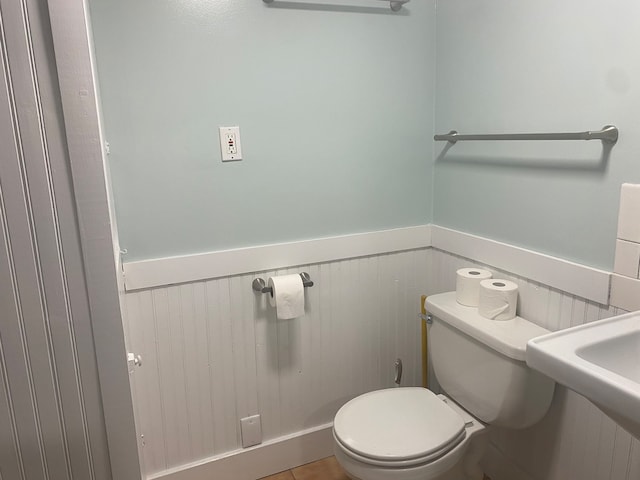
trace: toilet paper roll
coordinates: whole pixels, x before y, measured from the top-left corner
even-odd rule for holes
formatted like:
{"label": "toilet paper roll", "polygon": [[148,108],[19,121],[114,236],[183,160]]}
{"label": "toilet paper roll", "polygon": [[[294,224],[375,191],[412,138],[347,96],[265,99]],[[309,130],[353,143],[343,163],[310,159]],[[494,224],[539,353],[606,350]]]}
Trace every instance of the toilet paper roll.
{"label": "toilet paper roll", "polygon": [[479,302],[479,294],[480,282],[483,280],[492,278],[492,273],[487,270],[475,268],[464,268],[457,270],[456,287],[456,301],[463,305],[477,307]]}
{"label": "toilet paper roll", "polygon": [[278,319],[292,319],[304,315],[305,310],[304,295],[304,288],[302,280],[299,274],[286,275],[273,277],[268,278],[268,286],[272,288],[272,293],[270,296],[270,305],[276,308],[276,314]]}
{"label": "toilet paper roll", "polygon": [[479,314],[485,318],[502,321],[514,319],[516,315],[518,294],[518,285],[511,281],[500,279],[493,279],[489,280],[484,280],[480,282],[479,302],[478,309]]}

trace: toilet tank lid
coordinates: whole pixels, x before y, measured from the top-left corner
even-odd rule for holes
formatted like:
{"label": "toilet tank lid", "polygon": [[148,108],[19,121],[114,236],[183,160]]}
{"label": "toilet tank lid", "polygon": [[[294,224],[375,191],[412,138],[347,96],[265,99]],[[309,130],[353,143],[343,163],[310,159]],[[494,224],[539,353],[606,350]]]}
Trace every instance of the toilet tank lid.
{"label": "toilet tank lid", "polygon": [[527,342],[533,338],[550,332],[546,329],[517,316],[513,320],[501,321],[491,320],[479,315],[477,308],[464,306],[456,302],[456,292],[445,293],[428,296],[425,306],[427,311],[444,322],[508,357],[521,361],[525,361],[525,354]]}

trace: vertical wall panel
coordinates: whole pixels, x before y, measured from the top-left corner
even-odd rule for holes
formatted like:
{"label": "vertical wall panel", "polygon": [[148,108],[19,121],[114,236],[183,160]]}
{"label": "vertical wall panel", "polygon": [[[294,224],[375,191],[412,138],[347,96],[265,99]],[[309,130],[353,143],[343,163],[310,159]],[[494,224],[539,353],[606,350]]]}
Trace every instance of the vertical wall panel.
{"label": "vertical wall panel", "polygon": [[600,416],[601,424],[597,451],[595,455],[593,469],[595,478],[609,478],[613,463],[613,456],[615,448],[615,438],[617,426],[614,422],[610,421],[604,416]]}
{"label": "vertical wall panel", "polygon": [[[163,405],[164,422],[166,426],[165,447],[165,453],[169,466],[180,458],[189,457],[189,448],[188,421],[184,395],[185,385],[182,364],[182,360],[179,355],[182,351],[182,337],[180,333],[180,325],[181,319],[176,307],[177,297],[170,293],[174,287],[156,289],[152,295],[154,307],[155,322],[157,335],[161,398]],[[133,347],[134,352],[138,350],[134,345]]]}
{"label": "vertical wall panel", "polygon": [[193,345],[195,352],[195,362],[194,369],[197,394],[191,393],[196,398],[198,411],[200,416],[199,439],[194,446],[194,456],[204,457],[214,449],[212,395],[208,380],[210,376],[211,360],[208,348],[207,320],[205,283],[193,284],[193,290],[191,294],[193,302],[194,327],[192,332],[194,336]]}
{"label": "vertical wall panel", "polygon": [[[144,376],[142,385],[136,381],[136,393],[141,396],[135,399],[140,407],[139,409],[142,432],[148,433],[144,436],[145,449],[143,449],[145,464],[148,472],[158,468],[165,468],[167,464],[165,443],[166,425],[162,399],[162,391],[159,374],[153,376]],[[131,330],[137,332],[131,339],[132,345],[139,345],[140,350],[132,349],[136,354],[141,354],[143,361],[143,369],[148,370],[158,371],[160,363],[159,356],[158,330],[154,318],[155,307],[152,292],[145,292],[137,297],[127,297],[129,304],[134,305],[135,309],[128,310],[129,317],[137,328]],[[134,374],[138,373],[141,369],[137,369]]]}
{"label": "vertical wall panel", "polygon": [[613,453],[612,465],[610,471],[610,480],[625,480],[627,476],[628,465],[631,455],[632,440],[631,436],[620,427],[616,425],[616,430]]}
{"label": "vertical wall panel", "polygon": [[223,452],[237,448],[239,436],[235,396],[235,385],[236,381],[234,372],[231,318],[230,314],[228,281],[224,280],[207,282],[213,294],[209,299],[211,308],[215,315],[210,331],[213,342],[214,363],[215,367],[210,378],[210,387],[214,395],[217,395],[216,407],[213,427],[218,439],[215,443],[217,449],[213,452]]}
{"label": "vertical wall panel", "polygon": [[6,370],[6,359],[4,351],[2,347],[2,340],[0,337],[0,433],[0,466],[0,479],[4,478],[25,479],[21,448],[18,440],[16,420],[11,389],[8,383],[8,378]]}
{"label": "vertical wall panel", "polygon": [[[188,418],[190,455],[197,456],[203,442],[202,431],[203,424],[195,421],[200,418],[199,405],[199,391],[201,385],[198,378],[202,378],[198,356],[197,344],[195,334],[197,320],[195,316],[193,290],[193,285],[186,284],[178,287],[176,292],[179,296],[180,302],[180,321],[183,350],[181,367],[184,374],[184,387],[185,395],[184,400]],[[185,319],[192,319],[192,321],[185,321]]]}
{"label": "vertical wall panel", "polygon": [[628,478],[629,480],[636,479],[640,478],[640,441],[636,440],[633,444],[633,448],[631,456],[629,463]]}

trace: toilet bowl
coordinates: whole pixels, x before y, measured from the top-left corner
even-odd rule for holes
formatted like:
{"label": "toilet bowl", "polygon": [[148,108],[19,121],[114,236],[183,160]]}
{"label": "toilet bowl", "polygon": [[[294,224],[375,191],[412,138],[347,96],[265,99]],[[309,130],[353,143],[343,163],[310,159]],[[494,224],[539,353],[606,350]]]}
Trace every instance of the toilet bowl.
{"label": "toilet bowl", "polygon": [[371,392],[355,398],[343,406],[335,417],[333,431],[335,456],[352,480],[422,480],[426,479],[449,480],[475,480],[483,477],[476,465],[484,449],[486,429],[482,422],[474,418],[445,395],[436,395],[425,388],[395,388]]}
{"label": "toilet bowl", "polygon": [[335,457],[352,480],[480,480],[484,477],[479,464],[486,443],[488,426],[493,425],[511,428],[525,428],[538,422],[549,410],[555,385],[553,381],[528,368],[525,362],[526,341],[549,331],[519,317],[506,321],[493,321],[480,316],[475,308],[460,305],[455,300],[455,291],[429,297],[426,304],[433,322],[429,331],[429,349],[436,378],[446,394],[437,395],[425,388],[412,387],[385,389],[363,394],[346,403],[335,415],[333,431]]}

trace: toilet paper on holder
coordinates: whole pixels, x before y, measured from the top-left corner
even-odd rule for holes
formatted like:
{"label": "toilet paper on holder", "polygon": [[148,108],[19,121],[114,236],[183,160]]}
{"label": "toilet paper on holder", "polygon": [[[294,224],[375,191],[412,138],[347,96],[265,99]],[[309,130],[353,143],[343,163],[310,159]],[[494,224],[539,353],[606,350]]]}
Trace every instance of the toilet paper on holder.
{"label": "toilet paper on holder", "polygon": [[287,275],[272,277],[268,278],[268,288],[272,289],[269,298],[270,305],[276,308],[276,314],[278,319],[291,319],[302,316],[305,312],[304,285],[301,275],[296,274]]}
{"label": "toilet paper on holder", "polygon": [[[268,293],[272,294],[274,292],[270,286],[266,286],[266,283],[263,278],[255,278],[252,283],[252,287],[254,291],[262,293]],[[314,283],[311,279],[310,275],[306,272],[302,272],[299,274],[305,288],[314,286]]]}

